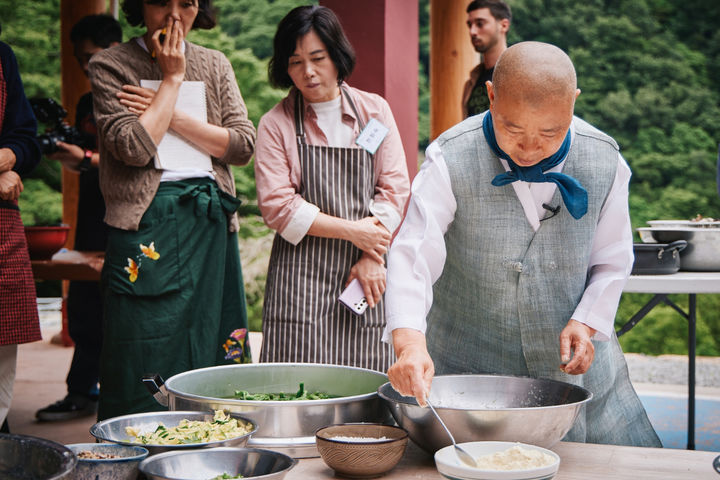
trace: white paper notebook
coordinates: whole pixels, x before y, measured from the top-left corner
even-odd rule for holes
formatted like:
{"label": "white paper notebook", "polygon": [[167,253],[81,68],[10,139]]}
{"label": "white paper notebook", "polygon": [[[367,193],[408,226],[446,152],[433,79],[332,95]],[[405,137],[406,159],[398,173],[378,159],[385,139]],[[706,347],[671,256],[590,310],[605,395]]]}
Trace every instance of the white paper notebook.
{"label": "white paper notebook", "polygon": [[[179,135],[168,129],[158,146],[154,162],[156,168],[166,170],[197,170],[212,171],[212,163],[210,155]],[[207,118],[206,95],[204,82],[198,81],[185,81],[181,84],[175,108],[199,120],[206,122]],[[144,80],[140,82],[142,87],[158,91],[160,80]]]}

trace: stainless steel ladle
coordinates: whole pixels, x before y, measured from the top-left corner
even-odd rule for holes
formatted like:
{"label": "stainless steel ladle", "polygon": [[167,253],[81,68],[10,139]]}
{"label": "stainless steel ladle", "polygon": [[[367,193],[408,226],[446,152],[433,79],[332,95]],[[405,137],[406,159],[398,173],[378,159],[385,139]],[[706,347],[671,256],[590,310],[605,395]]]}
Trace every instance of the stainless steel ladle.
{"label": "stainless steel ladle", "polygon": [[462,463],[474,468],[478,468],[475,458],[457,444],[453,436],[429,400],[429,395],[426,395],[426,400],[427,405],[431,410],[444,429],[451,440],[455,450],[456,454]]}

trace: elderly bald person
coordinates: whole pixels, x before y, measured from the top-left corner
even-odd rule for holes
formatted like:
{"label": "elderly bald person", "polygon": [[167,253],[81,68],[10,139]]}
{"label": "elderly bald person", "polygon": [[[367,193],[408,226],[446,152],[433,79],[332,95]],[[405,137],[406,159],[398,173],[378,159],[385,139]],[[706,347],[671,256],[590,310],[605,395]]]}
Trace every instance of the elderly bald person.
{"label": "elderly bald person", "polygon": [[552,45],[527,41],[511,46],[499,58],[491,82],[487,82],[490,107],[486,113],[471,117],[447,131],[428,147],[424,164],[413,183],[407,216],[389,252],[386,300],[387,326],[383,340],[393,342],[398,361],[387,371],[392,384],[401,394],[414,396],[423,404],[434,374],[491,373],[554,379],[581,385],[595,394],[565,438],[570,441],[645,446],[662,446],[628,378],[627,367],[612,326],[621,291],[633,264],[632,239],[628,208],[628,186],[630,172],[613,139],[572,114],[579,91],[572,62],[564,52]]}

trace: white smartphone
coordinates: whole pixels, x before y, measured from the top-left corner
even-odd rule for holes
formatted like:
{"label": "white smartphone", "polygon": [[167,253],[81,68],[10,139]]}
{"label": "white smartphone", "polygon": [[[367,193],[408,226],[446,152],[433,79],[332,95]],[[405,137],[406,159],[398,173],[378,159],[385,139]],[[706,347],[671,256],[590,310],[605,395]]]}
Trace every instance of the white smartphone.
{"label": "white smartphone", "polygon": [[346,289],[341,294],[338,299],[342,303],[355,314],[360,315],[364,313],[368,306],[364,291],[358,279],[353,279]]}

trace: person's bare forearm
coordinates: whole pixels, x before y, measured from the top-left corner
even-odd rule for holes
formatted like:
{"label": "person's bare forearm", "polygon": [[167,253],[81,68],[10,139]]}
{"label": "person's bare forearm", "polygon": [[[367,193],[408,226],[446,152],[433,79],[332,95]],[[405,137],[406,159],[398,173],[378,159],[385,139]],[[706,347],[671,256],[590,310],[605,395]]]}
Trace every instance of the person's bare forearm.
{"label": "person's bare forearm", "polygon": [[229,145],[230,139],[230,134],[226,128],[195,119],[181,112],[176,111],[170,123],[170,128],[184,138],[195,144],[215,158],[222,158],[225,154]]}
{"label": "person's bare forearm", "polygon": [[182,79],[175,76],[163,79],[151,103],[143,113],[139,117],[139,121],[143,126],[157,146],[169,128]]}

